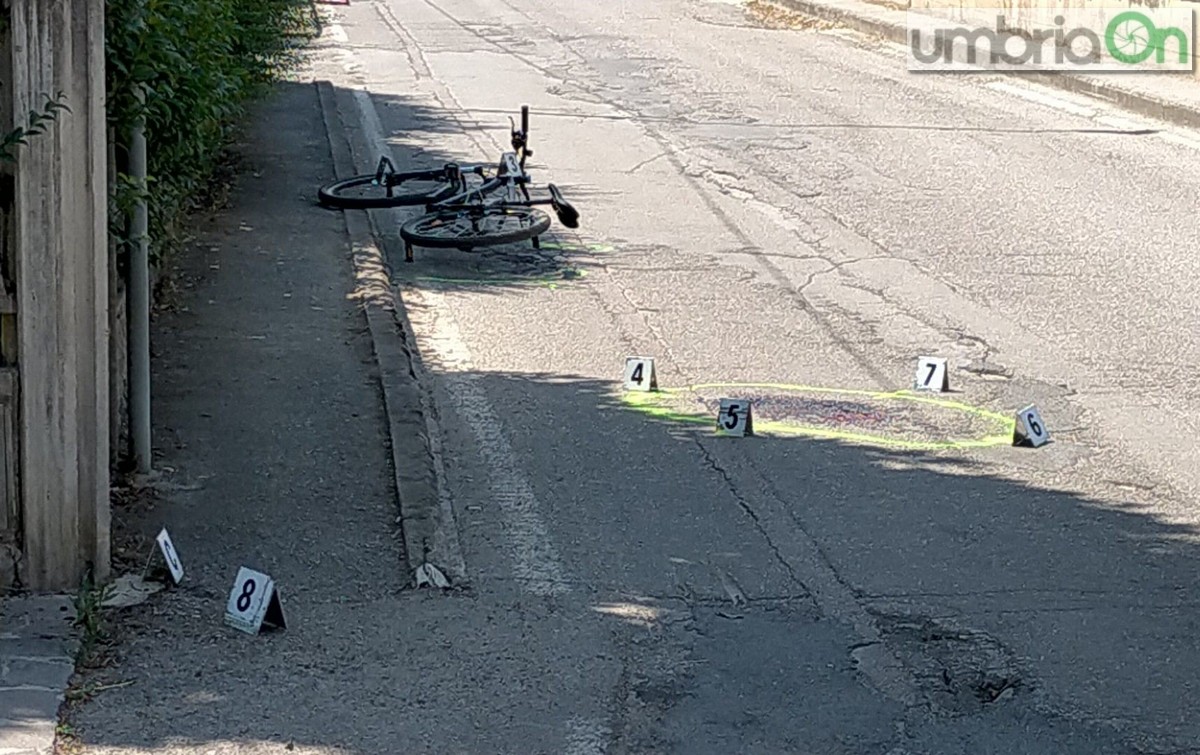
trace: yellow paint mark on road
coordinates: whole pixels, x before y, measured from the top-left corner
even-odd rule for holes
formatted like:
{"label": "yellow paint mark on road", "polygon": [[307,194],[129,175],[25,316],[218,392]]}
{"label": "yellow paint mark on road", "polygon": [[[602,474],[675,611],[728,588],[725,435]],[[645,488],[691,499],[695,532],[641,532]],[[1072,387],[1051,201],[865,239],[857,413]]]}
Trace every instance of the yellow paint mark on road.
{"label": "yellow paint mark on road", "polygon": [[1015,422],[1013,418],[990,410],[956,401],[904,390],[888,392],[833,388],[775,383],[704,383],[677,389],[661,389],[657,392],[625,392],[622,397],[625,404],[642,413],[662,421],[701,424],[715,424],[715,417],[679,411],[665,404],[663,399],[714,389],[774,390],[795,393],[826,394],[861,397],[877,401],[900,401],[927,405],[946,410],[969,414],[985,420],[995,426],[995,432],[975,438],[956,438],[920,441],[879,434],[860,432],[773,420],[765,421],[755,418],[755,434],[788,437],[814,437],[911,450],[935,450],[985,448],[1011,444]]}

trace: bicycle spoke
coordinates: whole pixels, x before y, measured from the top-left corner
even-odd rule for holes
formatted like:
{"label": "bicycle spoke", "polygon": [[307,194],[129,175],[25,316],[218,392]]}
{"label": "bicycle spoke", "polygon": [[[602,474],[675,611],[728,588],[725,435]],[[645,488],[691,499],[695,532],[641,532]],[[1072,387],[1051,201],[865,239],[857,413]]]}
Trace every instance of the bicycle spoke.
{"label": "bicycle spoke", "polygon": [[549,224],[549,219],[542,213],[527,207],[491,205],[486,207],[473,207],[446,209],[428,216],[415,218],[401,230],[406,240],[436,246],[467,248],[524,240],[544,230]]}

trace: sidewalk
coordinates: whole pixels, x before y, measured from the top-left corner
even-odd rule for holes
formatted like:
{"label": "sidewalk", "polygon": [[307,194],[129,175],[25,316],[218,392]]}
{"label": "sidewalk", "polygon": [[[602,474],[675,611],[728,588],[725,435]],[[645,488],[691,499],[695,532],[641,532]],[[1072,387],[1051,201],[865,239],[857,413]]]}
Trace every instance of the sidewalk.
{"label": "sidewalk", "polygon": [[[1022,73],[1013,75],[1022,79],[1072,92],[1090,95],[1113,103],[1132,112],[1189,127],[1200,127],[1200,80],[1188,73],[1170,74],[1115,74]],[[907,44],[907,12],[860,0],[768,0],[776,5],[900,44]]]}
{"label": "sidewalk", "polygon": [[52,755],[59,710],[69,680],[74,670],[76,643],[70,626],[76,614],[70,599],[64,596],[30,596],[4,599],[0,609],[0,753],[7,755]]}
{"label": "sidewalk", "polygon": [[[66,718],[88,753],[189,752],[202,753],[388,751],[382,707],[415,682],[404,667],[420,643],[400,644],[393,635],[413,632],[411,577],[403,543],[380,365],[362,305],[343,214],[315,206],[315,188],[334,176],[318,92],[311,83],[286,83],[257,111],[241,154],[245,162],[227,208],[199,221],[194,242],[180,258],[173,304],[155,319],[152,334],[156,469],[163,477],[153,506],[114,508],[114,544],[135,536],[147,547],[162,526],[168,527],[186,574],[182,584],[118,614],[117,662],[109,669],[87,673],[78,684],[106,686],[88,701],[71,706]],[[273,577],[284,604],[287,629],[252,637],[223,625],[223,613],[236,572],[244,565]],[[386,646],[390,663],[370,658]]]}

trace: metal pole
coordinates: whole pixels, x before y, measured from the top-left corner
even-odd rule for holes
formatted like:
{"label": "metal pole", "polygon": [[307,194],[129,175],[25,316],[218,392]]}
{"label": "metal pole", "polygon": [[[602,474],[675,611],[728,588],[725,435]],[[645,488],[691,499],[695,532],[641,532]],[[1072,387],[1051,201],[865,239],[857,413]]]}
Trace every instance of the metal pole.
{"label": "metal pole", "polygon": [[[130,172],[139,190],[139,196],[134,206],[131,228],[133,245],[130,256],[128,299],[128,330],[130,401],[129,407],[132,448],[139,473],[149,473],[152,467],[149,322],[150,316],[148,211],[147,199],[145,195],[147,172],[147,153],[144,118],[139,117],[131,132]],[[144,93],[139,87],[137,94],[139,102],[144,102]]]}

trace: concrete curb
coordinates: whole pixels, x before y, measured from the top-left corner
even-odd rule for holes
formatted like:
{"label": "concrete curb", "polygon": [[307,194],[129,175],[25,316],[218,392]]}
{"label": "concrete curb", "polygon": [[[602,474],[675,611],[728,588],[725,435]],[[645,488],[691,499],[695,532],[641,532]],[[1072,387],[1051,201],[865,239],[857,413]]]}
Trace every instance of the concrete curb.
{"label": "concrete curb", "polygon": [[[1173,101],[1147,93],[1121,87],[1097,78],[1063,73],[1010,73],[1006,75],[1066,91],[1087,95],[1107,101],[1131,112],[1187,127],[1200,128],[1200,108]],[[837,24],[863,33],[881,37],[899,44],[907,44],[907,28],[905,23],[874,17],[863,11],[871,8],[860,3],[840,3],[827,0],[768,0],[773,4],[797,13]],[[877,11],[901,15],[906,12],[881,8]]]}
{"label": "concrete curb", "polygon": [[[466,571],[453,514],[441,495],[430,397],[423,391],[419,376],[422,371],[412,329],[393,288],[385,256],[377,244],[366,210],[345,210],[344,215],[353,255],[357,289],[355,294],[363,306],[379,370],[384,399],[407,562],[411,578],[422,565],[429,564],[438,568],[454,587],[466,586]],[[336,173],[340,179],[357,174],[353,154],[339,110],[333,84],[320,80],[316,85]]]}

